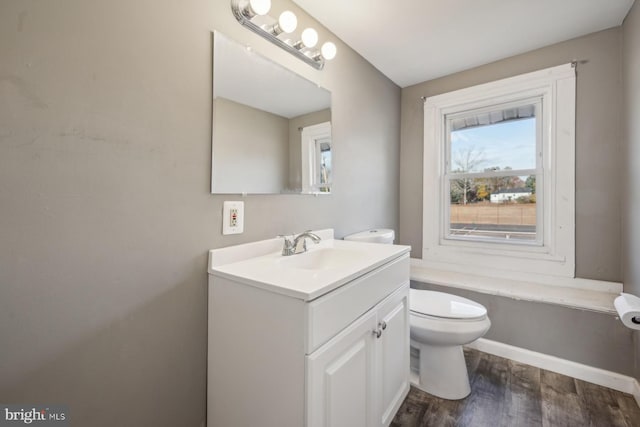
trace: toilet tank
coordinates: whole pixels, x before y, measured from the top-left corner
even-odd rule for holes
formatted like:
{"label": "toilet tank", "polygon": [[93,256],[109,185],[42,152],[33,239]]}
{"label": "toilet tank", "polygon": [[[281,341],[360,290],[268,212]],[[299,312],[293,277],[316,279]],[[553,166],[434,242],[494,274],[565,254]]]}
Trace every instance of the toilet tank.
{"label": "toilet tank", "polygon": [[390,229],[372,229],[356,233],[345,236],[344,240],[365,242],[368,243],[378,243],[391,244],[394,242],[395,234],[394,230]]}

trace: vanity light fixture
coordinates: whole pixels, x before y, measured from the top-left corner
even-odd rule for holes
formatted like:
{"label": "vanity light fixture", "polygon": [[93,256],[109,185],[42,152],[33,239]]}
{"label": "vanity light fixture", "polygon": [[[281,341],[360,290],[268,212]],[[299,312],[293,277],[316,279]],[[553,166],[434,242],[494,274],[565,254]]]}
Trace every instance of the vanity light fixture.
{"label": "vanity light fixture", "polygon": [[336,58],[335,57],[337,53],[337,48],[335,44],[331,42],[326,42],[322,45],[321,49],[321,53],[323,57],[327,60],[332,60],[330,59]]}
{"label": "vanity light fixture", "polygon": [[312,48],[316,46],[318,42],[318,33],[312,28],[306,28],[301,35],[301,40],[297,43],[296,43],[295,47],[300,49],[300,48],[304,47],[308,48]]}
{"label": "vanity light fixture", "polygon": [[281,13],[276,24],[272,27],[271,32],[275,37],[282,33],[292,33],[297,27],[297,18],[293,12],[287,10]]}
{"label": "vanity light fixture", "polygon": [[330,42],[325,42],[322,46],[319,52],[315,52],[312,57],[314,60],[318,60],[319,58],[323,58],[327,60],[333,59],[336,55],[337,49],[334,43]]}
{"label": "vanity light fixture", "polygon": [[285,11],[280,14],[277,21],[268,15],[271,8],[271,0],[231,0],[231,9],[238,22],[257,34],[282,48],[318,70],[323,69],[326,60],[331,60],[336,56],[337,50],[336,45],[331,42],[325,42],[319,50],[311,50],[318,44],[318,33],[313,28],[306,28],[300,35],[300,40],[296,42],[280,39],[279,35],[293,33],[297,27],[297,18],[293,12]]}
{"label": "vanity light fixture", "polygon": [[241,12],[246,18],[251,19],[257,15],[265,15],[269,12],[271,5],[271,0],[249,0],[243,8],[242,8]]}

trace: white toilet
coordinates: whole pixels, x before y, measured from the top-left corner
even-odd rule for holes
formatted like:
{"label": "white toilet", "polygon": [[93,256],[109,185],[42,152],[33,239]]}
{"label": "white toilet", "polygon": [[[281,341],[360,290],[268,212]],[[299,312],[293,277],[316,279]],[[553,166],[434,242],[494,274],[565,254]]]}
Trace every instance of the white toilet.
{"label": "white toilet", "polygon": [[433,395],[446,399],[454,400],[461,399],[469,395],[470,387],[462,346],[472,342],[481,337],[489,330],[491,323],[485,307],[471,300],[450,294],[434,291],[410,289],[410,324],[411,346],[418,350],[418,381],[415,386]]}
{"label": "white toilet", "polygon": [[[412,353],[412,368],[418,371],[418,380],[413,382],[415,386],[435,396],[452,400],[462,399],[470,394],[470,386],[462,346],[472,342],[481,337],[489,330],[491,323],[484,306],[468,299],[446,293],[433,291],[410,289],[410,330]],[[385,229],[374,229],[346,236],[344,240],[351,240],[374,243],[393,243],[395,235],[393,230]]]}
{"label": "white toilet", "polygon": [[394,242],[395,234],[394,230],[390,229],[372,229],[356,233],[345,236],[344,239],[345,240],[357,241],[369,243],[378,243],[391,244]]}

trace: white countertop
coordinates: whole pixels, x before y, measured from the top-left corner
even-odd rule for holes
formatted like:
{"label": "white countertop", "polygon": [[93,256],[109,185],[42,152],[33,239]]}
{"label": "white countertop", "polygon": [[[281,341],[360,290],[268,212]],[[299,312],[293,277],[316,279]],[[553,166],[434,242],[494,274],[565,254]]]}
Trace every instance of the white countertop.
{"label": "white countertop", "polygon": [[319,233],[323,239],[319,244],[308,243],[308,253],[325,249],[336,249],[346,254],[351,253],[356,255],[343,264],[335,267],[323,269],[308,269],[291,266],[288,259],[295,257],[304,257],[302,254],[285,257],[281,255],[282,239],[273,239],[225,248],[211,250],[209,256],[209,274],[233,280],[238,282],[307,301],[315,299],[374,269],[410,252],[410,246],[354,242],[325,238],[333,233]]}

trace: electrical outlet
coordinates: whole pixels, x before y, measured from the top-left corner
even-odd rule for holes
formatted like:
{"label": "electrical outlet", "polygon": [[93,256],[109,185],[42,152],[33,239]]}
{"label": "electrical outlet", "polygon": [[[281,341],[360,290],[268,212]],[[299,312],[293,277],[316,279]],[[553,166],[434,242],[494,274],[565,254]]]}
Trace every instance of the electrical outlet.
{"label": "electrical outlet", "polygon": [[240,201],[225,201],[223,204],[223,235],[244,233],[244,202]]}
{"label": "electrical outlet", "polygon": [[238,225],[238,209],[236,208],[231,208],[230,211],[230,226],[233,227],[237,227]]}

